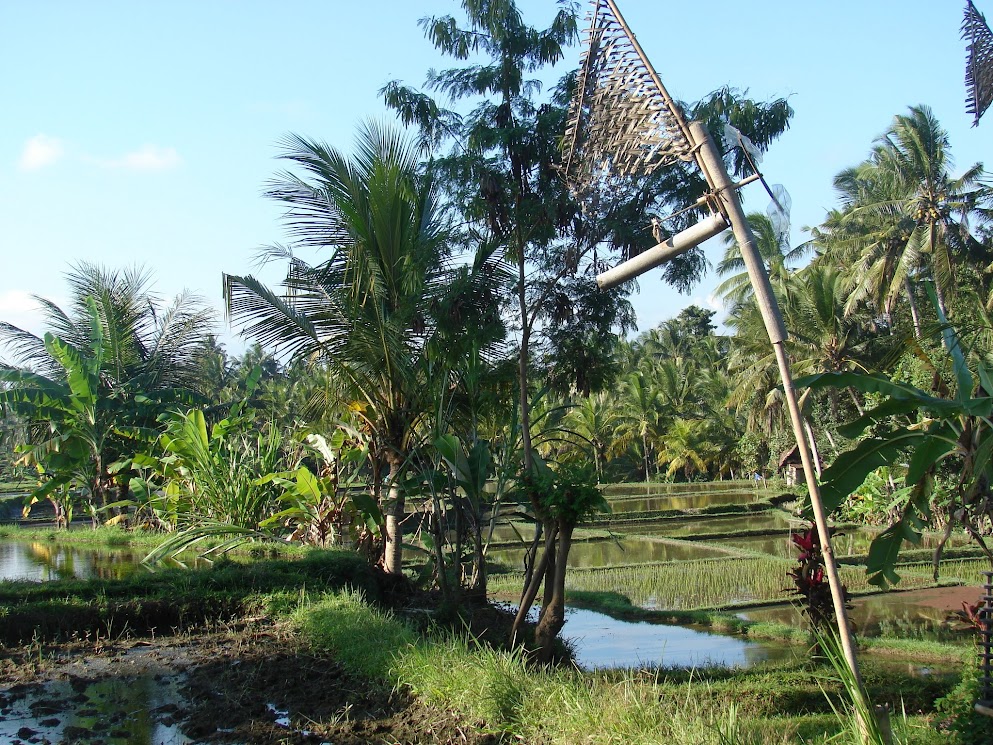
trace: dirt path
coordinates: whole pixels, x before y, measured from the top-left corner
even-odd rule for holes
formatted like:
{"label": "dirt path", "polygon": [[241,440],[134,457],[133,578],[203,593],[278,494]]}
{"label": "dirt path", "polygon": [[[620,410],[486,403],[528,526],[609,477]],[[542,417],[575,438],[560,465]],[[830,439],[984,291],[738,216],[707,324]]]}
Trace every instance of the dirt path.
{"label": "dirt path", "polygon": [[365,743],[496,743],[497,739],[446,712],[424,706],[412,698],[353,677],[330,658],[312,653],[285,627],[261,623],[237,629],[148,640],[120,640],[114,642],[22,647],[0,650],[0,740],[16,745],[65,742],[110,745],[183,745],[191,743],[330,743],[341,745]]}

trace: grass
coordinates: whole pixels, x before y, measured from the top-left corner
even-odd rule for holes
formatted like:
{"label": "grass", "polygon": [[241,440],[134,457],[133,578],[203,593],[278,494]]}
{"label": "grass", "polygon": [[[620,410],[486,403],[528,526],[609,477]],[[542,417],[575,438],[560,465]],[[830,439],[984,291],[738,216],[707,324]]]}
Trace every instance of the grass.
{"label": "grass", "polygon": [[[347,668],[375,677],[382,685],[403,687],[426,702],[456,712],[468,721],[478,722],[502,740],[549,743],[646,743],[669,742],[723,745],[730,743],[765,745],[798,742],[851,742],[822,692],[823,685],[837,701],[840,687],[824,679],[826,671],[798,663],[774,669],[637,672],[616,670],[588,674],[575,669],[541,668],[530,665],[521,653],[491,649],[463,636],[436,633],[419,636],[400,619],[368,606],[357,593],[343,593],[300,606],[292,616],[297,627],[316,649],[332,651]],[[906,701],[910,710],[932,711],[934,700],[952,689],[949,681],[910,679],[893,671],[869,667],[866,677],[871,694],[879,701]],[[948,742],[934,728],[930,714],[906,719],[907,743]]]}

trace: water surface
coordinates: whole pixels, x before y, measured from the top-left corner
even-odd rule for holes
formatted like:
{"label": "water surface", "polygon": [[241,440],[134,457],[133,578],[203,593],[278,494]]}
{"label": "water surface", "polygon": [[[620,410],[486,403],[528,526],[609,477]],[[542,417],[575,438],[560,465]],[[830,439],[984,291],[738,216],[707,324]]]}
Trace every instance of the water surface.
{"label": "water surface", "polygon": [[[37,582],[70,579],[123,579],[137,572],[146,572],[151,570],[141,562],[148,551],[124,547],[93,547],[65,544],[56,542],[0,540],[0,580]],[[199,565],[208,563],[191,556],[190,561],[184,561],[181,565]],[[179,562],[163,562],[167,566],[180,566]]]}
{"label": "water surface", "polygon": [[[595,568],[623,564],[635,564],[664,561],[669,562],[721,557],[728,554],[719,547],[687,542],[631,538],[616,540],[603,540],[575,543],[571,546],[568,565],[575,568]],[[523,567],[525,548],[502,548],[489,551],[487,559],[515,568]]]}
{"label": "water surface", "polygon": [[571,642],[578,663],[585,669],[630,668],[663,666],[689,668],[716,665],[731,667],[749,667],[766,662],[788,659],[795,654],[791,646],[751,642],[738,637],[726,636],[680,626],[624,621],[587,609],[567,608],[566,623],[562,635]]}

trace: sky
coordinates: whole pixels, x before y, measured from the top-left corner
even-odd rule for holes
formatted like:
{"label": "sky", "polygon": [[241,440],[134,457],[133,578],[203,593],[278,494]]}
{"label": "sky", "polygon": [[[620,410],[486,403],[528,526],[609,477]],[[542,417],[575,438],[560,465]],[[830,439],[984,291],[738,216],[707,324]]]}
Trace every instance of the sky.
{"label": "sky", "polygon": [[[452,66],[424,37],[416,21],[424,16],[463,16],[456,0],[282,0],[172,0],[168,3],[3,0],[0,4],[0,70],[4,70],[4,113],[0,120],[0,318],[40,334],[45,329],[32,294],[64,304],[67,294],[63,276],[75,261],[87,261],[113,268],[145,266],[159,295],[168,300],[184,289],[200,294],[221,313],[222,273],[257,275],[276,285],[280,268],[255,265],[259,247],[285,241],[277,207],[260,196],[265,183],[278,169],[279,140],[291,131],[350,151],[357,125],[369,117],[389,117],[377,92],[391,79],[421,87],[428,69]],[[795,112],[789,131],[773,144],[761,167],[769,183],[782,183],[792,197],[793,242],[804,240],[803,226],[818,225],[836,202],[831,178],[864,158],[895,116],[918,104],[930,106],[950,137],[957,173],[979,160],[993,163],[993,112],[975,128],[965,110],[964,43],[958,36],[965,0],[834,0],[830,2],[710,0],[702,4],[646,0],[618,0],[619,7],[674,98],[693,102],[728,84],[759,100],[787,97]],[[657,272],[643,277],[634,303],[641,329],[651,328],[691,303],[720,309],[710,292],[719,280],[711,274],[686,296],[660,282]],[[553,0],[518,0],[526,21],[544,27],[556,12]],[[764,211],[768,200],[759,185],[745,187],[745,209]],[[581,49],[576,45],[554,72],[554,77],[577,65]],[[717,238],[705,250],[715,264],[723,251]],[[993,19],[993,0],[975,0],[978,9]],[[245,343],[223,334],[233,352]]]}

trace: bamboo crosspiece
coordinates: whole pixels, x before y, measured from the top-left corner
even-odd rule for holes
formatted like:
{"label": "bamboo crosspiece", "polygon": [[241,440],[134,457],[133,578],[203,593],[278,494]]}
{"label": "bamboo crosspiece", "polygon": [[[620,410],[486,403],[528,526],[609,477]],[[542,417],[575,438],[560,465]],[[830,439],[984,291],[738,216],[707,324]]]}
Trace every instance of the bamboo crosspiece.
{"label": "bamboo crosspiece", "polygon": [[687,122],[679,106],[673,101],[612,0],[594,0],[590,29],[567,124],[564,149],[565,178],[579,199],[594,198],[599,189],[608,188],[612,180],[635,174],[646,174],[677,161],[696,162],[709,186],[714,215],[597,278],[600,287],[612,287],[689,250],[731,226],[738,244],[776,357],[794,434],[803,465],[835,610],[841,647],[854,678],[862,684],[841,584],[812,459],[784,345],[787,334],[769,279],[744,213],[734,184],[704,124]]}

